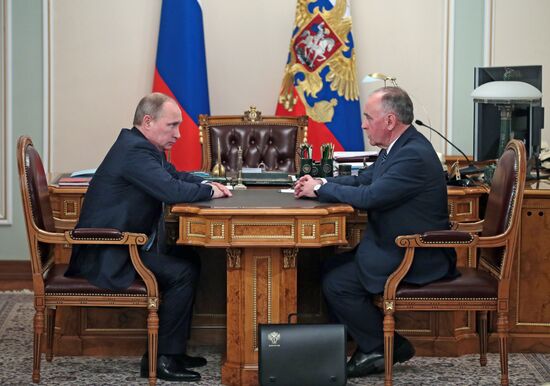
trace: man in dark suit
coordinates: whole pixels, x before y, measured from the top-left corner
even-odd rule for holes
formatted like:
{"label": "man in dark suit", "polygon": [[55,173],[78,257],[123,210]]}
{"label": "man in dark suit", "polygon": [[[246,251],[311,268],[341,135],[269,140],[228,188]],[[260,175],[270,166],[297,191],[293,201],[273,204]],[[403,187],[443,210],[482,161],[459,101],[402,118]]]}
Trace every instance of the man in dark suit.
{"label": "man in dark suit", "polygon": [[[384,371],[382,313],[371,301],[372,295],[383,292],[386,279],[398,266],[404,257],[404,249],[397,247],[394,241],[396,236],[449,228],[446,181],[442,167],[430,142],[411,125],[413,118],[413,104],[407,93],[398,87],[386,87],[375,91],[369,97],[365,106],[363,128],[367,134],[370,144],[382,148],[377,161],[358,176],[346,176],[323,179],[315,179],[309,176],[302,177],[295,186],[295,196],[300,197],[317,197],[322,202],[342,202],[367,211],[368,223],[364,236],[356,250],[346,256],[337,256],[342,263],[327,273],[323,279],[323,292],[330,308],[336,318],[345,325],[357,344],[357,349],[347,365],[348,376],[353,377]],[[457,275],[454,249],[418,249],[412,267],[404,281],[421,285],[444,277]],[[395,340],[394,362],[403,362],[414,356],[414,349],[408,340],[396,333]]]}
{"label": "man in dark suit", "polygon": [[[182,117],[179,105],[171,98],[159,92],[143,97],[136,109],[132,129],[122,129],[117,139],[98,168],[87,190],[77,228],[114,228],[124,231],[149,234],[149,240],[139,253],[143,263],[155,274],[162,296],[159,312],[158,361],[158,378],[175,381],[195,381],[200,379],[200,373],[187,369],[206,365],[205,358],[188,356],[186,352],[194,295],[199,273],[198,258],[190,248],[167,246],[163,236],[164,222],[163,209],[165,203],[192,202],[230,196],[231,192],[223,185],[206,181],[189,173],[179,172],[166,160],[165,151],[170,149],[180,136],[179,127]],[[67,276],[82,276],[99,287],[114,290],[127,289],[136,278],[136,273],[131,263],[128,249],[123,247],[82,245],[73,248]],[[147,355],[143,356],[141,366],[141,376],[148,376]]]}

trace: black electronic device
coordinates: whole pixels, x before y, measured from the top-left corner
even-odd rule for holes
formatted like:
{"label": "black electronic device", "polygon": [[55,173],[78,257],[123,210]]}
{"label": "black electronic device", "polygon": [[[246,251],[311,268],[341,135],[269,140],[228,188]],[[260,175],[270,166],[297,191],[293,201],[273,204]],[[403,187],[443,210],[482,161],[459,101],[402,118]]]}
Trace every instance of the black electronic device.
{"label": "black electronic device", "polygon": [[347,384],[346,367],[346,330],[344,325],[340,324],[258,324],[258,365],[259,369],[258,378],[259,384],[263,386],[273,385],[292,386],[343,386]]}
{"label": "black electronic device", "polygon": [[[474,160],[479,161],[489,160],[498,158],[501,120],[499,106],[493,103],[474,103]],[[544,110],[541,106],[542,99],[526,102],[516,102],[512,103],[511,115],[513,135],[515,139],[522,140],[525,144],[529,159],[538,159],[541,143],[541,131],[544,125]],[[474,89],[486,83],[494,81],[519,81],[528,83],[542,92],[542,66],[538,65],[526,66],[478,67],[474,69]]]}

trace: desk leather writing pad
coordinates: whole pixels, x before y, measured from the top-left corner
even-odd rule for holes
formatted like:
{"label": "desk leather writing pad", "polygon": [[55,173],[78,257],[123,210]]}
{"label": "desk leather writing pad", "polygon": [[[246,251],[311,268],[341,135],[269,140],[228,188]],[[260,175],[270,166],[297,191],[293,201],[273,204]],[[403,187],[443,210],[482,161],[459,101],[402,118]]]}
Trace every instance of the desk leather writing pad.
{"label": "desk leather writing pad", "polygon": [[195,203],[192,205],[209,208],[296,208],[312,208],[326,206],[313,199],[296,199],[292,193],[281,193],[279,189],[250,189],[246,190],[232,190],[233,196],[228,198],[222,198]]}

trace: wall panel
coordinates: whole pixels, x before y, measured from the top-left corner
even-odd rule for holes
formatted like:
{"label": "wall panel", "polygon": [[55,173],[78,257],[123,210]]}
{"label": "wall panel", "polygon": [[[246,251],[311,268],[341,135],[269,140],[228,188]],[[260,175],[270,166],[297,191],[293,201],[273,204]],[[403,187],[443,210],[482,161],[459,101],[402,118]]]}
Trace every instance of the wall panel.
{"label": "wall panel", "polygon": [[10,77],[11,75],[9,62],[10,58],[10,39],[9,0],[2,0],[0,3],[0,225],[11,223],[12,207],[12,202],[11,197],[12,191],[11,164],[11,125],[9,112],[10,92]]}

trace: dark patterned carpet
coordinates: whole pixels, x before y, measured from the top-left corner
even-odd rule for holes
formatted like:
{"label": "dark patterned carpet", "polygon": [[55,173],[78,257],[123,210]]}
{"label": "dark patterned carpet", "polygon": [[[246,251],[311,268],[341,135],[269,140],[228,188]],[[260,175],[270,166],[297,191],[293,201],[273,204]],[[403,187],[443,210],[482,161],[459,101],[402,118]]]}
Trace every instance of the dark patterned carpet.
{"label": "dark patterned carpet", "polygon": [[[31,385],[32,361],[32,317],[34,313],[31,294],[13,293],[0,293],[0,385]],[[440,358],[416,357],[404,364],[394,366],[394,385],[498,385],[501,379],[498,354],[489,354],[487,367],[479,367],[478,355],[468,355],[457,358]],[[56,357],[50,364],[42,357],[42,385],[147,385],[146,380],[138,377],[139,357],[98,358],[94,357]],[[528,386],[550,384],[550,354],[511,354],[509,362],[511,385],[522,385]],[[201,369],[202,380],[193,385],[220,385],[220,353],[206,348],[201,348],[194,353],[208,358],[208,366]],[[359,379],[351,379],[348,385],[383,385],[383,374]],[[173,385],[176,383],[159,381],[158,385]]]}

